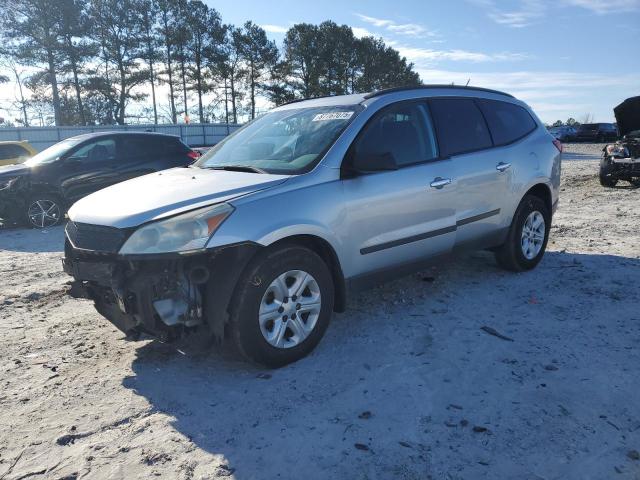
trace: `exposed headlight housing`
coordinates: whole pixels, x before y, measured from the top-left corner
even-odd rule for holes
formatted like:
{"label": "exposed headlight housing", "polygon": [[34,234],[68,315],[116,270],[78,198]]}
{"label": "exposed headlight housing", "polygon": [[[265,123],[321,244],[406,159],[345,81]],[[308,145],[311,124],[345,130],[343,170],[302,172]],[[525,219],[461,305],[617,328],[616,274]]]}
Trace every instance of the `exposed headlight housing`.
{"label": "exposed headlight housing", "polygon": [[232,206],[225,203],[215,205],[196,210],[167,219],[151,223],[138,228],[129,238],[122,247],[119,253],[128,255],[137,254],[154,254],[178,252],[187,252],[201,249],[205,247],[209,239],[233,210]]}
{"label": "exposed headlight housing", "polygon": [[625,158],[629,156],[629,152],[627,148],[622,145],[617,144],[613,144],[605,147],[606,154],[609,156],[620,157]]}

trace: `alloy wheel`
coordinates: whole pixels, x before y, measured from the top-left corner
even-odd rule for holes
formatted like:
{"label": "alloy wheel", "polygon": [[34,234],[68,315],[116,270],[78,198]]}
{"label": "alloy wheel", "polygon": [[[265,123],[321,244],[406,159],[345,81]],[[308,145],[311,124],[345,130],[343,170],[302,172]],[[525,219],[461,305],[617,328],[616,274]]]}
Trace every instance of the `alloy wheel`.
{"label": "alloy wheel", "polygon": [[536,210],[530,213],[524,223],[521,238],[521,246],[522,252],[526,259],[531,260],[537,257],[542,249],[545,237],[545,231],[546,227],[544,217],[540,212]]}
{"label": "alloy wheel", "polygon": [[60,221],[61,215],[61,210],[59,205],[55,202],[51,200],[37,200],[32,202],[28,210],[28,217],[31,224],[37,228],[47,228],[55,225]]}
{"label": "alloy wheel", "polygon": [[266,290],[261,301],[259,313],[259,323],[261,332],[265,340],[273,347],[286,349],[294,347],[302,343],[312,332],[318,320],[321,309],[321,293],[318,283],[312,275],[301,270],[291,270],[276,277]]}

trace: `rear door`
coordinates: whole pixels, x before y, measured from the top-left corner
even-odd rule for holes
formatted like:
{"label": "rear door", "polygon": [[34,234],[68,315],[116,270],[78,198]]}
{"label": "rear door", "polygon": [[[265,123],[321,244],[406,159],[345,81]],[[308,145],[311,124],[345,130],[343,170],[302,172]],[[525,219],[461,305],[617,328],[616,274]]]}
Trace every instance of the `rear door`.
{"label": "rear door", "polygon": [[369,121],[351,147],[353,151],[374,157],[392,153],[399,168],[395,170],[361,175],[343,180],[343,187],[347,220],[346,224],[345,241],[352,251],[349,268],[345,269],[353,276],[411,263],[416,260],[448,252],[452,249],[455,238],[455,206],[456,185],[452,162],[448,160],[440,160],[428,106],[423,100],[397,103],[385,108]]}
{"label": "rear door", "polygon": [[457,175],[456,220],[456,245],[460,246],[482,241],[498,234],[505,222],[505,212],[502,208],[505,198],[510,198],[510,189],[513,182],[512,167],[515,160],[509,156],[509,152],[502,149],[495,149],[493,140],[479,102],[472,98],[434,98],[429,101],[432,110],[440,147],[444,156],[450,157]]}
{"label": "rear door", "polygon": [[127,134],[118,137],[118,171],[119,181],[123,181],[157,171],[157,164],[163,155],[164,146],[157,141],[163,138],[155,135],[141,135]]}

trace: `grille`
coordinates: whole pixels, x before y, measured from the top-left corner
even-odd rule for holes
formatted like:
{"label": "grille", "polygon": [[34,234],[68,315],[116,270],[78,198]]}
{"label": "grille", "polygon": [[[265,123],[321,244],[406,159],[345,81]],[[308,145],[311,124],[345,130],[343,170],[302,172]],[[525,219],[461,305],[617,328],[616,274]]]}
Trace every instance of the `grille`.
{"label": "grille", "polygon": [[73,247],[80,249],[108,253],[117,253],[126,239],[127,235],[126,231],[112,227],[85,224],[68,221],[66,229],[67,235]]}

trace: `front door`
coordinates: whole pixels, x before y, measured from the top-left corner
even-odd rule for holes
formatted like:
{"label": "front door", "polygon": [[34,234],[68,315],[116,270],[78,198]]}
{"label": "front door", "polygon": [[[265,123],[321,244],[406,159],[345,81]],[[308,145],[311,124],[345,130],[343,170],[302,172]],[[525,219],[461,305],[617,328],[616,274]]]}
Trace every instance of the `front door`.
{"label": "front door", "polygon": [[345,241],[353,251],[345,270],[350,277],[404,264],[451,251],[455,241],[455,202],[456,184],[453,161],[440,159],[427,103],[422,101],[398,102],[382,110],[365,126],[352,147],[355,155],[372,158],[391,154],[398,166],[397,170],[366,174],[343,180],[343,187],[348,229]]}
{"label": "front door", "polygon": [[60,169],[60,184],[65,197],[71,201],[75,201],[89,194],[116,183],[120,180],[116,162],[116,146],[115,139],[110,137],[101,137],[80,145],[66,157],[62,160],[63,164]]}

